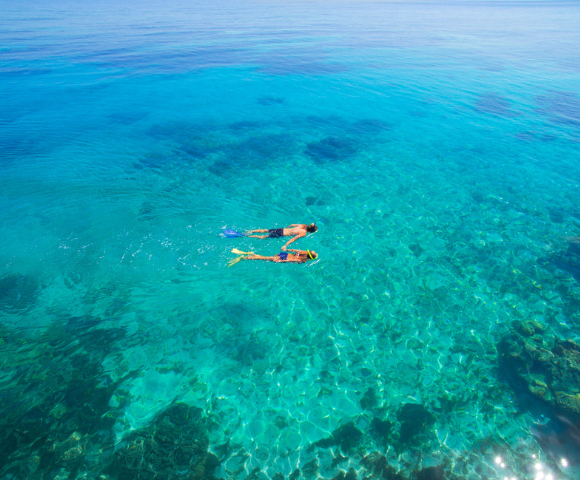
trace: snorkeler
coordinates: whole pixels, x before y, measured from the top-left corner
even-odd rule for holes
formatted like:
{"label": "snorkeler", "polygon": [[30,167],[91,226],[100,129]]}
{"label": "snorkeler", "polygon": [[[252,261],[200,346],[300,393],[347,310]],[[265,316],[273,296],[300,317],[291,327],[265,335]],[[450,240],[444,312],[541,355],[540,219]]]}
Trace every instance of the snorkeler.
{"label": "snorkeler", "polygon": [[[246,232],[246,236],[254,238],[266,239],[267,238],[279,238],[285,236],[292,236],[294,237],[285,244],[281,249],[285,251],[288,245],[300,238],[305,236],[309,233],[313,233],[317,231],[317,227],[313,222],[311,225],[301,224],[293,224],[285,228],[271,229],[259,229]],[[249,235],[252,233],[264,233],[268,231],[268,235]]]}
{"label": "snorkeler", "polygon": [[319,255],[314,251],[306,250],[306,251],[294,249],[289,250],[296,253],[281,252],[273,256],[264,256],[255,254],[252,252],[243,252],[234,248],[231,252],[243,255],[231,261],[228,266],[232,266],[242,260],[260,260],[271,261],[277,263],[305,263],[310,260],[315,260]]}

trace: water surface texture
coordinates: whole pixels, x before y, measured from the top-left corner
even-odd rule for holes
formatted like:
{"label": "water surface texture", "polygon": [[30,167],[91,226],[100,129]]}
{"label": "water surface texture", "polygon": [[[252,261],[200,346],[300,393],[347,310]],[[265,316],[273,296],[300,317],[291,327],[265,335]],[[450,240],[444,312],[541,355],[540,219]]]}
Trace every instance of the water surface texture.
{"label": "water surface texture", "polygon": [[[580,476],[580,177],[580,4],[556,1],[423,3],[186,1],[131,3],[98,0],[90,2],[3,2],[0,17],[0,479],[85,479],[364,480],[571,479]],[[281,239],[222,238],[223,229],[276,228],[315,221],[320,230],[292,245],[319,252],[319,260],[302,265],[242,261],[228,269],[232,248],[274,256],[285,242]]]}

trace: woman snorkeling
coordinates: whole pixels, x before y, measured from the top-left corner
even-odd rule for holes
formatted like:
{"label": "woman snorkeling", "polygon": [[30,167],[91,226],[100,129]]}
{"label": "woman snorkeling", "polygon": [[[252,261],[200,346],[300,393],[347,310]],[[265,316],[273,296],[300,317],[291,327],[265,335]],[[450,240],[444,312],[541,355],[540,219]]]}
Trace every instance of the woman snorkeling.
{"label": "woman snorkeling", "polygon": [[[261,260],[270,261],[278,263],[305,263],[310,260],[318,259],[318,254],[314,251],[306,250],[306,251],[294,249],[288,249],[288,251],[281,252],[273,256],[264,256],[255,254],[252,252],[243,252],[233,248],[232,253],[242,254],[243,255],[231,261],[228,266],[232,266],[242,260]],[[288,253],[290,252],[296,252],[294,253]]]}

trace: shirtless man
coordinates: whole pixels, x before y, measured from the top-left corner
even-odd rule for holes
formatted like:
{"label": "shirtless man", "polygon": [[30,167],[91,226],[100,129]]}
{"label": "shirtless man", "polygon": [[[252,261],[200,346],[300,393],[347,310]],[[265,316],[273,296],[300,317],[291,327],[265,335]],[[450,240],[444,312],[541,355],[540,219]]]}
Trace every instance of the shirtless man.
{"label": "shirtless man", "polygon": [[[267,238],[279,238],[285,236],[290,236],[294,237],[285,244],[281,249],[285,251],[288,245],[300,238],[305,236],[309,233],[313,233],[317,231],[317,227],[313,222],[311,225],[301,224],[293,224],[285,228],[271,229],[264,229],[252,230],[246,233],[247,236],[254,238],[266,239]],[[264,233],[268,231],[268,235],[249,235],[253,233]]]}

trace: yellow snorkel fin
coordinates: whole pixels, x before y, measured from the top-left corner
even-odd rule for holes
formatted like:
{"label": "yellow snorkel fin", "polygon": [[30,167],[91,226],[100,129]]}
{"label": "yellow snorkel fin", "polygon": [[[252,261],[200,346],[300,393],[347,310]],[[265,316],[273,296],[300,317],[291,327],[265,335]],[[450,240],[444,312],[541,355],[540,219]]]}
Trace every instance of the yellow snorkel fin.
{"label": "yellow snorkel fin", "polygon": [[239,250],[235,248],[234,248],[230,251],[233,253],[241,255],[250,255],[255,253],[253,252],[244,252]]}
{"label": "yellow snorkel fin", "polygon": [[240,261],[242,260],[243,256],[241,256],[239,257],[234,259],[229,262],[228,267],[228,268],[234,265]]}
{"label": "yellow snorkel fin", "polygon": [[239,257],[234,259],[229,262],[228,267],[228,268],[232,266],[242,260],[244,255],[252,255],[255,253],[251,252],[246,252],[233,248],[231,252],[240,255]]}

